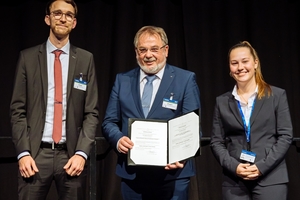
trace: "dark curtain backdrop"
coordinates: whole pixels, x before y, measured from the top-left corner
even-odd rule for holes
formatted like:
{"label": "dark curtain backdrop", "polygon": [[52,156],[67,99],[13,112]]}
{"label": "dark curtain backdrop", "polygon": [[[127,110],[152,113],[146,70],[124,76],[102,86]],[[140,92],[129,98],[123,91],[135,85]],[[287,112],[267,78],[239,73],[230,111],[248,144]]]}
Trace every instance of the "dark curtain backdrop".
{"label": "dark curtain backdrop", "polygon": [[[228,49],[239,41],[248,40],[256,49],[260,57],[264,78],[270,84],[286,89],[294,128],[294,137],[300,137],[299,103],[300,97],[299,61],[300,45],[300,2],[296,0],[141,0],[77,0],[79,10],[77,27],[72,32],[70,38],[71,43],[88,50],[94,54],[98,77],[100,110],[100,120],[103,119],[111,88],[117,73],[129,70],[136,67],[136,62],[133,44],[133,38],[138,29],[145,25],[154,25],[163,27],[168,35],[170,48],[168,62],[169,63],[196,73],[201,95],[203,137],[209,137],[212,124],[212,114],[215,101],[215,97],[233,88],[234,82],[229,75],[229,70],[227,56]],[[1,48],[0,53],[1,64],[0,81],[1,90],[0,101],[0,136],[6,138],[0,140],[0,199],[17,199],[17,164],[14,159],[15,155],[14,149],[10,139],[11,133],[9,114],[9,105],[12,92],[14,73],[19,51],[46,41],[50,30],[44,21],[46,0],[24,0],[19,3],[7,0],[0,3]],[[208,142],[202,142],[201,156],[196,157],[197,175],[191,179],[190,200],[204,200],[221,199],[221,168],[215,160],[210,150]],[[97,177],[97,200],[120,200],[120,180],[115,174],[116,154],[108,148],[106,141],[99,141],[97,145]],[[300,176],[299,168],[300,160],[298,144],[294,142],[286,157],[288,165],[290,178],[289,189],[289,200],[300,200],[299,184]],[[55,199],[55,190],[52,189],[47,199]],[[100,126],[96,136],[101,137]]]}

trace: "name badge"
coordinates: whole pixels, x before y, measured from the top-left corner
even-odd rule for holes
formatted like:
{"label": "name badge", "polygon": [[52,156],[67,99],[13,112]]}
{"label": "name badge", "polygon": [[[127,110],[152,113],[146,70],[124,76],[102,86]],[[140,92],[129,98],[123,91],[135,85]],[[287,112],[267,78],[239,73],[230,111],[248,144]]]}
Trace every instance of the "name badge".
{"label": "name badge", "polygon": [[240,159],[251,163],[254,163],[256,156],[256,154],[255,153],[250,151],[242,150],[240,157]]}
{"label": "name badge", "polygon": [[167,108],[174,110],[176,110],[177,109],[178,101],[165,98],[164,97],[162,107]]}
{"label": "name badge", "polygon": [[76,79],[74,79],[74,88],[77,89],[84,91],[86,91],[87,86],[87,82],[82,80]]}

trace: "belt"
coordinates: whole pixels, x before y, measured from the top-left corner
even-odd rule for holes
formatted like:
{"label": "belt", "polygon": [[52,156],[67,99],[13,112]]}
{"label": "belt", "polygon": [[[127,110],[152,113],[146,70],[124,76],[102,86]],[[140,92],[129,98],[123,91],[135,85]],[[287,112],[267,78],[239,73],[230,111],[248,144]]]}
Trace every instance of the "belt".
{"label": "belt", "polygon": [[67,150],[67,146],[66,143],[57,144],[53,142],[54,143],[42,142],[41,141],[40,148],[47,148],[54,149],[63,150]]}

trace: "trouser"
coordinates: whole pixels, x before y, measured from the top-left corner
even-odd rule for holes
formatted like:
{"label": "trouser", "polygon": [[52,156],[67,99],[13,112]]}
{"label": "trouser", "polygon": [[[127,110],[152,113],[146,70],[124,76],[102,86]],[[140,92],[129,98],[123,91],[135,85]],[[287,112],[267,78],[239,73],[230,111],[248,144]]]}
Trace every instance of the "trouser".
{"label": "trouser", "polygon": [[23,178],[19,171],[18,180],[19,185],[18,190],[19,200],[45,200],[53,180],[55,181],[55,183],[59,199],[62,200],[81,200],[86,199],[85,193],[86,191],[86,181],[87,171],[86,166],[80,176],[76,176],[72,177],[67,174],[63,168],[66,163],[68,162],[69,158],[68,154],[66,150],[62,150],[46,148],[40,148],[37,156],[35,159],[36,164],[38,168],[39,172],[33,176],[29,178]]}
{"label": "trouser", "polygon": [[[132,180],[122,179],[121,186],[123,200],[180,200],[188,200],[188,191],[190,180],[189,176],[188,178],[177,179],[173,180],[165,181],[159,181],[155,179],[138,179]],[[155,174],[151,175],[155,177]]]}

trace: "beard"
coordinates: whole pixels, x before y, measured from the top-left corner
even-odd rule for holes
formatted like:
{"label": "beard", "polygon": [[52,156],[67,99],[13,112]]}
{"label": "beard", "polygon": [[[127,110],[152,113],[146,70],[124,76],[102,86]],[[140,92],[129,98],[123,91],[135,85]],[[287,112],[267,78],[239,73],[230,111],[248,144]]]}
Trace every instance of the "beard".
{"label": "beard", "polygon": [[[150,68],[146,66],[144,66],[137,58],[137,62],[141,69],[147,74],[155,74],[161,70],[164,66],[166,62],[166,59],[165,59],[160,63],[156,63],[156,65],[150,67]],[[150,58],[152,59],[144,59],[144,61],[156,61],[156,59],[154,58]]]}

